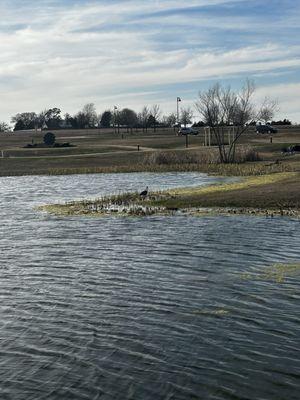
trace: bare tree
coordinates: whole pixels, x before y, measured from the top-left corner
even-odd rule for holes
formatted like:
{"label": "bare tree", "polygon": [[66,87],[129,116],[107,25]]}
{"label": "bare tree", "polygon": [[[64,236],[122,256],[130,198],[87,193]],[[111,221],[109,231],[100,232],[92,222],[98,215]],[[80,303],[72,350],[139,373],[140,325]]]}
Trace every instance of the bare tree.
{"label": "bare tree", "polygon": [[156,131],[156,127],[159,119],[161,115],[160,105],[156,104],[152,106],[150,110],[150,115],[148,119],[149,120],[150,118],[151,124],[153,127],[154,132]]}
{"label": "bare tree", "polygon": [[278,110],[278,102],[277,100],[273,100],[268,97],[265,97],[258,114],[258,119],[262,121],[266,124],[272,120],[275,114]]}
{"label": "bare tree", "polygon": [[143,129],[143,131],[146,131],[147,133],[148,121],[150,114],[149,108],[146,106],[144,106],[142,110],[138,115],[138,119]]}
{"label": "bare tree", "polygon": [[[198,111],[203,118],[205,122],[210,128],[218,146],[221,162],[226,163],[230,163],[235,161],[235,156],[236,146],[241,136],[249,129],[247,124],[259,114],[255,109],[254,104],[252,100],[255,89],[254,83],[248,79],[240,92],[233,91],[230,87],[224,88],[219,84],[215,84],[205,92],[200,92],[198,100],[195,105]],[[234,127],[230,143],[225,144],[225,135],[229,127]]]}
{"label": "bare tree", "polygon": [[172,113],[168,115],[164,115],[162,118],[162,122],[164,126],[169,127],[173,127],[174,133],[176,129],[175,124],[176,126],[177,117],[175,113]]}
{"label": "bare tree", "polygon": [[180,123],[184,125],[185,128],[187,124],[191,124],[192,123],[193,113],[193,109],[192,111],[191,107],[186,107],[188,108],[183,108],[181,111],[180,119]]}
{"label": "bare tree", "polygon": [[86,123],[86,127],[90,128],[95,127],[98,123],[98,118],[96,110],[94,103],[87,103],[83,108],[81,112],[82,114],[85,118]]}
{"label": "bare tree", "polygon": [[175,113],[171,113],[170,115],[164,117],[165,124],[170,127],[173,127],[176,123],[177,117]]}

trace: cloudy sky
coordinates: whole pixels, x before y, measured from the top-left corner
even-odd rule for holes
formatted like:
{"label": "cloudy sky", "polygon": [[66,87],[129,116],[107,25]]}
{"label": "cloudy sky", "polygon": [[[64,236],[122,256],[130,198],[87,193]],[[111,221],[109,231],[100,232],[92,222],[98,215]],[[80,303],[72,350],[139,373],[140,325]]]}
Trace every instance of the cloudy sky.
{"label": "cloudy sky", "polygon": [[300,123],[300,1],[294,0],[96,0],[0,0],[0,87],[1,97],[0,120],[9,121],[12,115],[25,111],[36,111],[55,106],[61,108],[63,112],[76,113],[86,102],[94,102],[99,112],[114,106],[133,108],[138,111],[145,105],[160,104],[165,113],[175,111],[177,95],[183,98],[182,105],[193,105],[199,90],[204,90],[217,80],[238,89],[247,77],[255,80],[257,88],[256,97],[260,99],[267,95],[279,99],[280,109],[277,118],[287,117]]}

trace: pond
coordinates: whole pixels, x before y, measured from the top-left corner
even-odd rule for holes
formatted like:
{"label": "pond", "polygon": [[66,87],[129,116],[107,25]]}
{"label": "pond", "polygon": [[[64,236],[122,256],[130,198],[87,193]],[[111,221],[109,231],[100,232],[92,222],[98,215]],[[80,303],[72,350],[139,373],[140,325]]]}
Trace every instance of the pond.
{"label": "pond", "polygon": [[272,269],[274,264],[300,262],[299,219],[239,216],[195,217],[190,216],[114,217],[97,218],[59,217],[36,211],[35,207],[42,204],[95,197],[105,194],[149,188],[153,190],[187,186],[195,186],[229,180],[196,173],[175,173],[159,174],[143,173],[139,174],[80,175],[52,177],[41,176],[0,178],[1,186],[0,213],[2,223],[0,245],[2,258],[0,281],[1,310],[0,329],[1,350],[0,399],[23,399],[123,399],[200,399],[298,399],[300,370],[299,353],[300,288],[298,273],[287,273],[279,279]]}

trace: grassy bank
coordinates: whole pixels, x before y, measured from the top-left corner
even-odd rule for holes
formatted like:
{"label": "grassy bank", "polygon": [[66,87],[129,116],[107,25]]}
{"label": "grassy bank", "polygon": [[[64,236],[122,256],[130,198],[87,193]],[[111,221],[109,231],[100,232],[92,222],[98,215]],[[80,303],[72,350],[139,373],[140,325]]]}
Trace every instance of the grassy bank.
{"label": "grassy bank", "polygon": [[192,188],[185,188],[160,192],[150,193],[144,199],[137,193],[128,193],[87,201],[72,202],[65,204],[50,205],[42,207],[42,210],[61,215],[90,215],[99,216],[116,214],[123,215],[139,215],[168,214],[176,212],[183,212],[189,214],[201,214],[209,212],[226,213],[244,213],[274,215],[300,215],[300,172],[282,172],[278,173],[243,178],[238,182],[214,185],[208,187]]}
{"label": "grassy bank", "polygon": [[199,172],[217,175],[228,176],[252,176],[268,174],[280,172],[287,172],[300,171],[300,160],[295,159],[293,160],[286,159],[279,162],[275,161],[267,161],[249,162],[238,164],[203,163],[189,162],[168,163],[164,164],[150,163],[145,162],[143,152],[122,154],[115,152],[109,154],[82,156],[72,161],[73,167],[68,166],[64,156],[56,159],[46,157],[27,159],[25,166],[22,158],[14,159],[0,159],[0,176],[46,175],[64,175],[81,174],[104,173],[156,172],[158,173],[167,172]]}
{"label": "grassy bank", "polygon": [[216,185],[204,188],[178,189],[180,190],[170,192],[170,197],[157,203],[167,208],[180,208],[211,207],[227,208],[258,209],[264,210],[268,209],[273,210],[281,210],[283,209],[300,210],[300,189],[299,185],[300,177],[299,173],[286,173],[272,174],[250,177],[244,179],[240,182],[221,185]]}

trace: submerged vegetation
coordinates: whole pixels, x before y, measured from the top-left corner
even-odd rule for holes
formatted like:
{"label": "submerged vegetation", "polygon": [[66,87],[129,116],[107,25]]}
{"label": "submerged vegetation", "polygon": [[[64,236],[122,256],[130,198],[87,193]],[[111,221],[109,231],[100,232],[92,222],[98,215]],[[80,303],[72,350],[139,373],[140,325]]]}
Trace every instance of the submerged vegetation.
{"label": "submerged vegetation", "polygon": [[242,277],[243,279],[248,280],[255,279],[272,281],[278,283],[283,283],[287,278],[291,278],[300,274],[300,262],[294,262],[290,263],[283,264],[283,263],[274,264],[268,267],[262,272],[258,274],[243,274]]}

